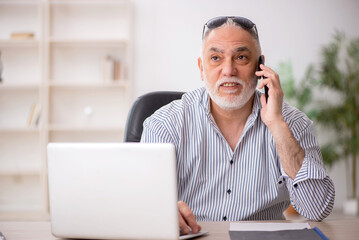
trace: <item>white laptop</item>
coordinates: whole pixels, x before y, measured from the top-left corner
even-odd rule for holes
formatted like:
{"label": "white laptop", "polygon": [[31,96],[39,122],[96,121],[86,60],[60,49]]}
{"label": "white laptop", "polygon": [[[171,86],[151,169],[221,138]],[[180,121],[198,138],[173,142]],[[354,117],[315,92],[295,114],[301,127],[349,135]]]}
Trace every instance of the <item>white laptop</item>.
{"label": "white laptop", "polygon": [[71,238],[110,239],[179,239],[179,234],[177,205],[176,162],[174,145],[168,144],[111,143],[110,143],[48,143],[48,167],[50,210],[52,232],[56,237]]}

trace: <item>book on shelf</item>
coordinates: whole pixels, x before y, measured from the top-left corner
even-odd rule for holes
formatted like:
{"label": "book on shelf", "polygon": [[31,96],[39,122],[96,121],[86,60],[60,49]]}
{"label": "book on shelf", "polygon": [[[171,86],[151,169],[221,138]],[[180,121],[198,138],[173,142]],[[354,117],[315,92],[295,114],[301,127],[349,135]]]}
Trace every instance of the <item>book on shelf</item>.
{"label": "book on shelf", "polygon": [[30,113],[28,121],[28,126],[31,127],[37,127],[39,123],[40,119],[41,111],[41,107],[40,103],[36,103],[31,106],[31,108]]}
{"label": "book on shelf", "polygon": [[11,33],[11,39],[33,39],[35,35],[34,33],[30,32],[13,32],[15,33]]}
{"label": "book on shelf", "polygon": [[119,60],[115,60],[114,63],[114,80],[117,81],[121,79],[121,62]]}
{"label": "book on shelf", "polygon": [[122,66],[121,61],[111,56],[108,55],[103,58],[103,75],[104,81],[110,83],[115,81],[119,81],[121,78],[121,68]]}

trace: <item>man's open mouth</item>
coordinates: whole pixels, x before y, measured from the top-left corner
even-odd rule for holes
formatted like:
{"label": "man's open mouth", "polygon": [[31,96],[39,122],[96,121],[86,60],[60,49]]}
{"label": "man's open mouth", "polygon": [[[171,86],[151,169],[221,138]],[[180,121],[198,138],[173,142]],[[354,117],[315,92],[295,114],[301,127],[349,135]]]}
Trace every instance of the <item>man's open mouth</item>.
{"label": "man's open mouth", "polygon": [[238,83],[233,82],[231,83],[224,83],[220,85],[226,87],[232,87],[237,86],[240,84]]}

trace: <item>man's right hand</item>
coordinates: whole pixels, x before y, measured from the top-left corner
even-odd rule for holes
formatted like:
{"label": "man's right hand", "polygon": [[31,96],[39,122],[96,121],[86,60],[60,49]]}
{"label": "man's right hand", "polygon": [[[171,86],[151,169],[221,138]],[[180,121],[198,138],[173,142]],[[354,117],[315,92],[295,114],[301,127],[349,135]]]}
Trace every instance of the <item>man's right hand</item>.
{"label": "man's right hand", "polygon": [[191,230],[193,233],[197,233],[201,230],[201,226],[197,224],[195,217],[193,213],[186,203],[182,202],[184,201],[179,201],[178,204],[178,209],[179,225],[181,233],[182,234],[188,234]]}

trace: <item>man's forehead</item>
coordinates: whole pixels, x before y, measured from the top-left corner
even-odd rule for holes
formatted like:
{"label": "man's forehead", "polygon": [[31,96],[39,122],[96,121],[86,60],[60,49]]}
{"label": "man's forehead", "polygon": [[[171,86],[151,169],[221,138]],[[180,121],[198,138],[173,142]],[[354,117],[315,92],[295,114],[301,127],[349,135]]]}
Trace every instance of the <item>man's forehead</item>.
{"label": "man's forehead", "polygon": [[204,40],[203,45],[205,51],[216,51],[220,52],[229,51],[234,52],[243,51],[247,51],[251,52],[256,48],[255,41],[251,35],[246,31],[237,27],[230,26],[224,27],[212,30],[208,35],[206,39]]}

